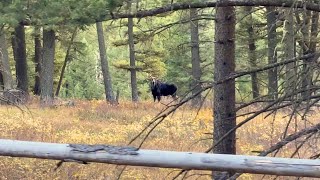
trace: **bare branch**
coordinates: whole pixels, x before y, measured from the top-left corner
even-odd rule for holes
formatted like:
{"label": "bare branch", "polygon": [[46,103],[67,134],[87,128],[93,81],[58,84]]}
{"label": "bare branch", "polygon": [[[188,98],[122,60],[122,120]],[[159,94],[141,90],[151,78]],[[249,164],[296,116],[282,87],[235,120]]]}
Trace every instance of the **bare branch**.
{"label": "bare branch", "polygon": [[241,0],[227,0],[223,1],[215,0],[216,1],[206,2],[184,3],[176,3],[165,5],[165,6],[152,9],[148,10],[142,10],[135,13],[127,13],[129,14],[121,13],[112,13],[112,16],[108,15],[105,15],[107,16],[102,18],[107,19],[111,19],[130,18],[128,17],[135,18],[141,18],[151,16],[153,16],[173,11],[189,9],[194,8],[203,8],[216,7],[239,6],[268,6],[283,7],[287,7],[304,8],[307,10],[320,12],[320,6],[316,3],[308,2],[293,0]]}
{"label": "bare branch", "polygon": [[[320,123],[317,124],[311,127],[307,128],[295,133],[288,136],[286,138],[272,146],[268,149],[261,152],[258,156],[266,156],[271,153],[280,149],[287,144],[301,137],[309,134],[306,139],[308,139],[314,134],[320,131]],[[233,180],[234,180],[238,178],[241,174],[238,173],[236,174],[230,178],[228,179]]]}

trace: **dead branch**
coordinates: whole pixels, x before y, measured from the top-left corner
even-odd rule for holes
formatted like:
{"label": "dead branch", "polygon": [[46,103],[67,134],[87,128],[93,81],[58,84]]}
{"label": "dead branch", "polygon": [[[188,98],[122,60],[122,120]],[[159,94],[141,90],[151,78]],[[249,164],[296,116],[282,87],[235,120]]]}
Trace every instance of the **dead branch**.
{"label": "dead branch", "polygon": [[196,8],[205,8],[216,7],[239,6],[264,6],[285,7],[304,8],[304,9],[312,11],[320,12],[320,8],[317,3],[301,1],[291,0],[253,0],[249,1],[245,0],[230,0],[222,1],[214,0],[216,1],[206,2],[184,3],[175,3],[152,9],[146,10],[142,10],[135,13],[112,13],[112,15],[106,15],[100,19],[106,20],[110,19],[131,18],[141,18],[150,16],[154,16],[160,14],[173,11],[189,9]]}

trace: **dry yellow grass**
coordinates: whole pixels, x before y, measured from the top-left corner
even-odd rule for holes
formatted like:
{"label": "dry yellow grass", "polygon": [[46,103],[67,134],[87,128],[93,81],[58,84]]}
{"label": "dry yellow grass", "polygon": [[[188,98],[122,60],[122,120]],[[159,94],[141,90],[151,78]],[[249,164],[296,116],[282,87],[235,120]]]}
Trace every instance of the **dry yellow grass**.
{"label": "dry yellow grass", "polygon": [[[31,104],[23,112],[16,107],[0,106],[0,138],[23,140],[65,143],[105,144],[118,145],[126,145],[132,137],[142,130],[149,122],[164,106],[159,103],[145,102],[137,104],[133,104],[129,102],[124,102],[117,106],[109,105],[103,101],[94,101],[88,102],[82,101],[78,101],[74,107],[59,106],[55,108],[40,109],[36,104]],[[212,111],[208,107],[198,112],[187,107],[182,107],[173,115],[168,117],[151,135],[145,144],[143,148],[163,150],[190,151],[204,152],[211,144],[211,140],[198,141],[210,137],[207,133],[212,133]],[[65,163],[56,171],[52,171],[56,166],[57,161],[20,158],[15,158],[1,157],[0,168],[0,179],[114,179],[118,171],[117,167],[113,165],[91,163],[88,165],[83,165],[75,163]],[[237,146],[239,154],[252,154],[251,151],[256,150],[262,150],[280,139],[274,139],[274,137],[279,137],[286,123],[282,116],[276,117],[274,122],[272,117],[265,118],[261,115],[246,125],[237,132],[238,141]],[[164,179],[166,175],[172,171],[171,169],[153,168],[129,167],[123,175],[123,179]],[[244,175],[242,179],[253,179],[257,176],[248,175]],[[198,178],[198,176],[192,176],[190,179]],[[207,177],[202,177],[198,179],[210,179]],[[169,174],[168,179],[174,176]],[[281,152],[285,154],[286,150]],[[238,121],[244,120],[239,118]],[[290,128],[290,132],[294,131]]]}

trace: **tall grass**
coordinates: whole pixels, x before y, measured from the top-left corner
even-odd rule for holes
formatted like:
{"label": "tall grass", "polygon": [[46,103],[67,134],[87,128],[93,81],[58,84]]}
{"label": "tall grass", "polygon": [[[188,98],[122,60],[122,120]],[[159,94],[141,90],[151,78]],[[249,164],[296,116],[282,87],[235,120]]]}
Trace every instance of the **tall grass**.
{"label": "tall grass", "polygon": [[[28,109],[22,111],[15,107],[4,106],[0,106],[0,138],[23,140],[65,143],[106,144],[115,145],[125,145],[148,124],[150,120],[164,108],[162,104],[150,102],[144,102],[136,104],[128,102],[124,102],[116,106],[107,104],[103,101],[77,101],[75,106],[70,107],[64,106],[58,106],[54,108],[39,108],[36,103],[28,105]],[[157,128],[154,131],[148,139],[143,148],[149,149],[202,152],[208,149],[212,144],[211,134],[213,127],[213,121],[211,108],[203,108],[198,112],[186,105],[170,116]],[[15,158],[1,157],[0,166],[0,179],[114,179],[119,171],[118,166],[112,165],[92,163],[85,165],[74,163],[65,163],[56,171],[54,171],[57,161],[51,160],[44,160],[21,158]],[[279,140],[286,122],[281,114],[272,119],[272,115],[266,118],[262,114],[237,131],[237,150],[238,154],[255,154],[251,151],[256,151],[263,150]],[[159,168],[128,167],[121,178],[126,179],[169,179],[173,177],[175,173],[165,176],[174,170],[171,169]],[[245,175],[242,179],[254,179],[259,176]],[[284,150],[279,154],[284,156],[289,154],[290,150]],[[201,174],[210,172],[193,171],[192,173]],[[210,179],[210,176],[204,176],[199,179]],[[199,176],[190,176],[190,179],[194,179],[199,178]],[[290,127],[288,131],[293,132],[295,127]],[[238,118],[239,122],[244,118]]]}

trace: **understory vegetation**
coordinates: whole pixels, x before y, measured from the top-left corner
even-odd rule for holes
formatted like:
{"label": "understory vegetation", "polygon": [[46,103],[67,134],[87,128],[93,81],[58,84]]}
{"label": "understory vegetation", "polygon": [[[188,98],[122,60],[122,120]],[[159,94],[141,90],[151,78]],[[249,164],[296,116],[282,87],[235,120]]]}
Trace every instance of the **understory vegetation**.
{"label": "understory vegetation", "polygon": [[[114,145],[125,145],[147,125],[153,117],[165,107],[164,104],[147,101],[135,104],[128,102],[122,102],[118,105],[111,105],[102,100],[84,101],[75,101],[75,106],[56,106],[52,108],[40,109],[36,99],[26,106],[28,107],[20,109],[12,106],[0,106],[0,137],[7,139],[63,143],[107,144]],[[145,143],[142,148],[149,149],[180,151],[189,151],[204,152],[211,146],[213,122],[211,106],[203,107],[200,111],[190,108],[188,104],[177,110],[174,114],[170,116],[154,130]],[[1,157],[0,164],[0,179],[115,179],[121,170],[121,166],[94,163],[90,163],[85,165],[72,162],[65,163],[55,171],[58,161],[37,159]],[[238,154],[257,155],[258,151],[266,149],[281,139],[282,133],[286,127],[289,135],[317,121],[317,115],[310,118],[308,122],[303,121],[298,118],[294,119],[297,123],[287,128],[288,117],[284,111],[274,116],[263,113],[237,131],[237,150]],[[172,179],[179,170],[160,168],[134,167],[127,167],[121,178],[126,179]],[[315,140],[311,140],[293,157],[307,158],[320,149]],[[289,144],[276,154],[280,157],[289,157],[294,153],[296,148],[304,139],[303,138]],[[210,172],[204,171],[192,171],[187,174],[188,179],[210,179]],[[262,176],[258,175],[242,175],[240,179],[255,179]],[[257,107],[250,107],[238,113],[244,113]],[[131,146],[136,146],[141,142],[136,141]],[[239,123],[246,117],[236,119]]]}

